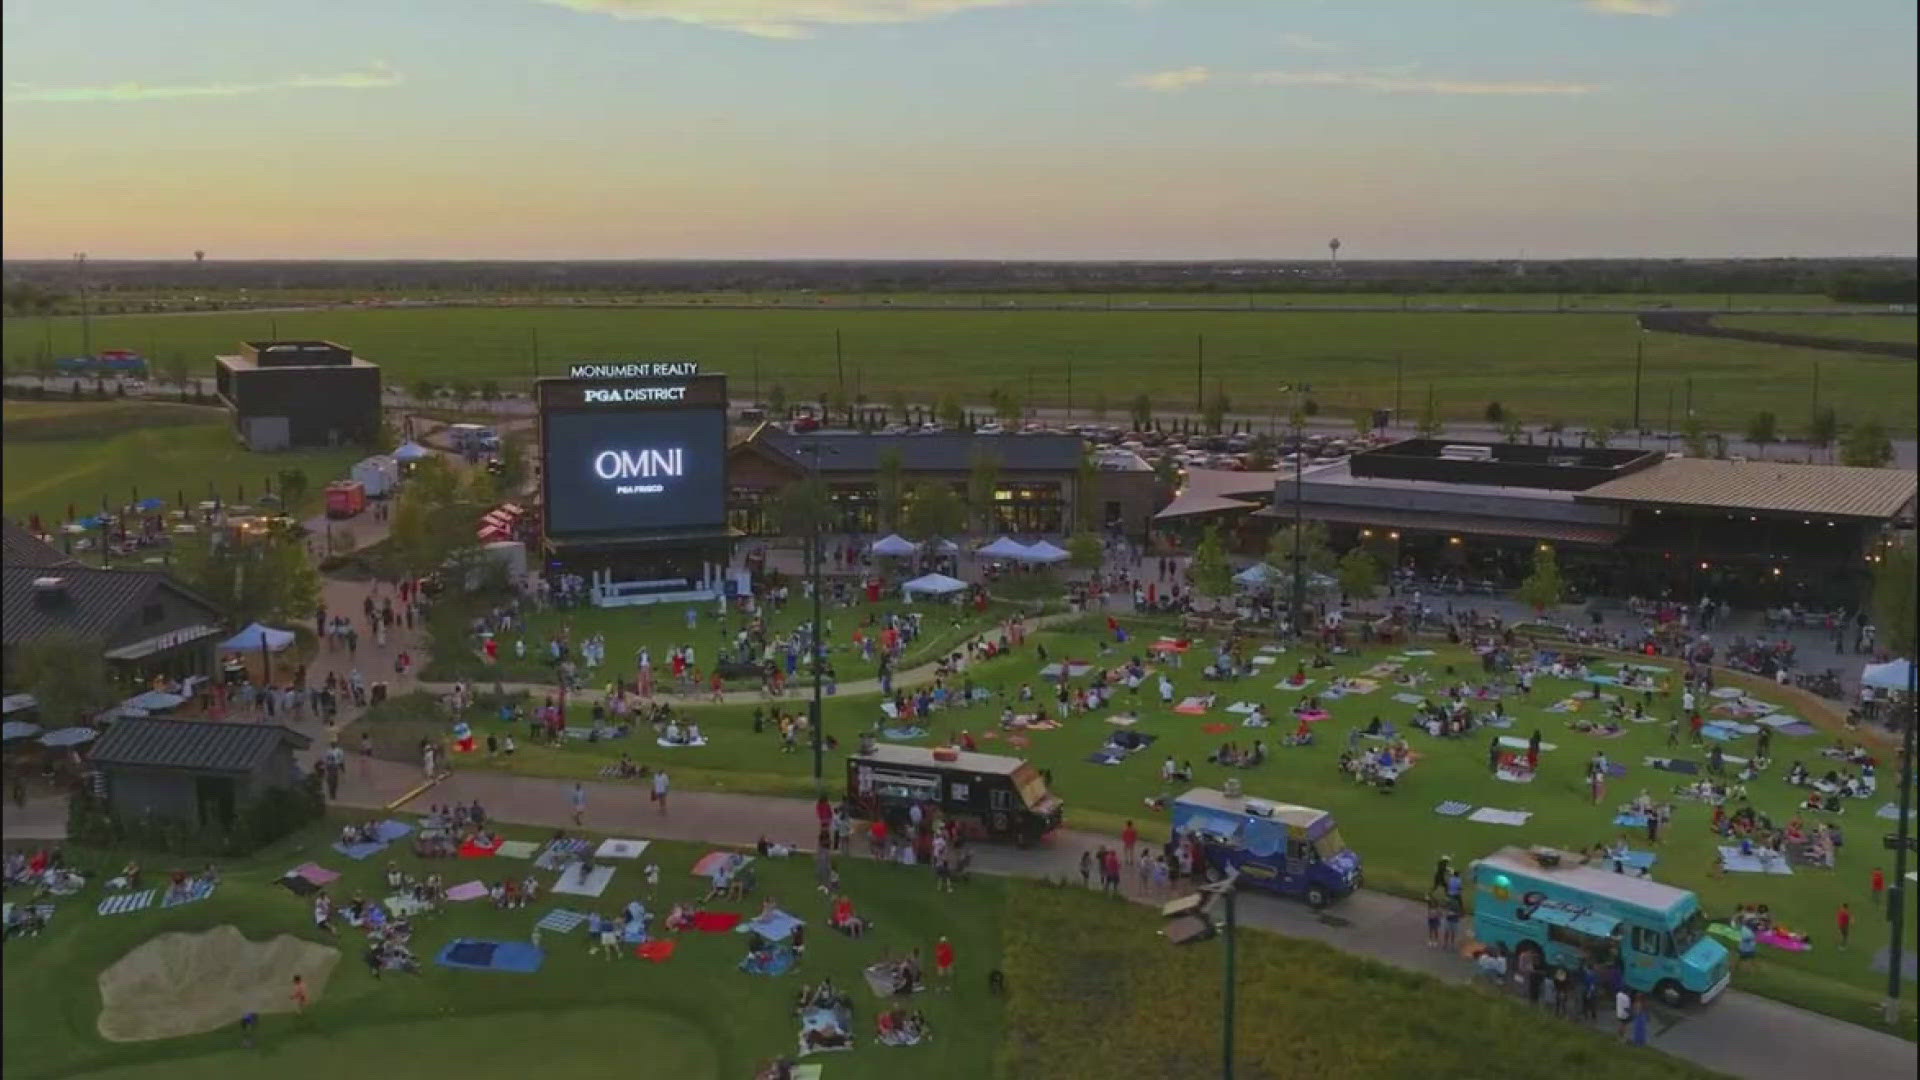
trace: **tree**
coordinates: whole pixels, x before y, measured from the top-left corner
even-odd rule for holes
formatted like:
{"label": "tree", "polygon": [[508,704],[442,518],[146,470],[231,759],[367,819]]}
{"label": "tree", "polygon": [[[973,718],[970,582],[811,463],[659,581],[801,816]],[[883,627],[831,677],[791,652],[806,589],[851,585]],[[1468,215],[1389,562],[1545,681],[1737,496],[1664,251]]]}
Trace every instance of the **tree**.
{"label": "tree", "polygon": [[1747,440],[1758,447],[1760,456],[1764,459],[1767,446],[1779,441],[1777,417],[1772,411],[1763,410],[1755,415],[1749,422],[1746,433]]}
{"label": "tree", "polygon": [[966,505],[949,482],[929,480],[915,487],[904,515],[904,529],[909,538],[920,541],[927,541],[958,533],[965,528]]}
{"label": "tree", "polygon": [[1376,558],[1362,546],[1355,546],[1342,557],[1339,564],[1338,579],[1344,595],[1357,600],[1371,599],[1376,595],[1379,583],[1380,569]]}
{"label": "tree", "polygon": [[117,697],[103,654],[104,642],[65,631],[57,631],[22,643],[15,664],[20,687],[35,698],[40,715],[52,726],[81,725],[114,703]]}
{"label": "tree", "polygon": [[766,404],[766,408],[769,415],[775,418],[784,418],[788,408],[788,397],[787,392],[783,385],[776,382],[769,387]]}
{"label": "tree", "polygon": [[[1305,571],[1331,575],[1335,570],[1339,562],[1331,547],[1325,524],[1319,521],[1305,520],[1300,531],[1300,553]],[[1294,556],[1295,530],[1291,523],[1276,530],[1269,545],[1267,560],[1273,567],[1286,569],[1290,574]]]}
{"label": "tree", "polygon": [[774,525],[782,535],[794,537],[811,536],[816,529],[825,530],[830,526],[831,504],[826,484],[822,479],[810,475],[783,488],[777,493],[770,507]]}
{"label": "tree", "polygon": [[970,465],[966,499],[976,529],[982,533],[994,532],[998,519],[997,492],[1001,468],[1001,461],[996,455],[982,452],[973,455]]}
{"label": "tree", "polygon": [[1874,624],[1879,645],[1895,657],[1914,658],[1916,650],[1916,586],[1916,555],[1914,543],[1911,539],[1888,545],[1878,557],[1873,576],[1873,598]]}
{"label": "tree", "polygon": [[1488,403],[1484,410],[1484,418],[1489,424],[1501,425],[1505,419],[1505,410],[1502,404],[1497,399]]}
{"label": "tree", "polygon": [[1208,432],[1214,434],[1220,433],[1226,416],[1230,408],[1230,401],[1223,389],[1216,389],[1216,393],[1205,401],[1202,414],[1202,420]]}
{"label": "tree", "polygon": [[199,594],[215,602],[237,622],[303,620],[309,618],[320,594],[320,581],[313,561],[307,558],[303,537],[285,532],[272,532],[237,542],[196,544],[182,549],[179,564],[180,579]]}
{"label": "tree", "polygon": [[957,430],[965,425],[966,411],[956,396],[950,393],[941,398],[937,408],[937,418],[943,426]]}
{"label": "tree", "polygon": [[490,403],[498,401],[501,396],[501,389],[497,380],[487,379],[480,382],[478,388],[478,395],[483,402]]}
{"label": "tree", "polygon": [[415,463],[405,486],[405,493],[419,500],[431,510],[439,510],[454,504],[460,496],[459,477],[445,458],[439,455],[430,455]]}
{"label": "tree", "polygon": [[1363,410],[1356,414],[1353,421],[1355,434],[1362,437],[1370,435],[1374,430],[1373,416],[1367,411]]}
{"label": "tree", "polygon": [[172,385],[184,393],[192,377],[192,369],[184,353],[176,351],[167,355],[164,359],[156,358],[157,373],[161,378],[161,382]]}
{"label": "tree", "polygon": [[1018,394],[1001,388],[995,388],[990,397],[990,403],[994,410],[996,418],[1004,424],[1016,424],[1022,419],[1022,407]]}
{"label": "tree", "polygon": [[1216,526],[1209,525],[1194,550],[1189,567],[1189,574],[1196,592],[1209,598],[1226,596],[1232,587],[1232,575]]}
{"label": "tree", "polygon": [[1100,488],[1100,471],[1098,463],[1092,454],[1083,450],[1077,465],[1074,490],[1074,501],[1075,523],[1078,530],[1092,531],[1099,528],[1101,521],[1100,507],[1097,498]]}
{"label": "tree", "polygon": [[1853,426],[1847,433],[1842,444],[1842,462],[1849,466],[1880,468],[1887,466],[1893,459],[1892,445],[1884,427],[1878,419],[1872,418]]}
{"label": "tree", "polygon": [[1682,438],[1686,453],[1689,457],[1704,458],[1709,456],[1709,448],[1708,435],[1701,419],[1696,415],[1690,413],[1685,419],[1682,430]]}
{"label": "tree", "polygon": [[1444,425],[1439,415],[1435,398],[1430,390],[1416,430],[1420,437],[1429,439],[1438,438],[1444,431]]}
{"label": "tree", "polygon": [[474,395],[473,387],[464,380],[456,380],[451,383],[449,389],[456,406],[463,409]]}
{"label": "tree", "polygon": [[844,386],[837,382],[822,397],[823,425],[830,426],[833,418],[837,416],[851,418],[852,402]]}
{"label": "tree", "polygon": [[287,468],[279,471],[276,480],[282,507],[289,514],[296,513],[309,489],[309,479],[304,470],[299,468]]}
{"label": "tree", "polygon": [[890,395],[889,402],[890,410],[898,422],[905,423],[910,419],[910,407],[904,391],[896,390]]}
{"label": "tree", "polygon": [[498,456],[501,463],[501,471],[498,478],[500,492],[506,497],[511,498],[519,494],[528,479],[528,464],[530,448],[530,439],[523,431],[509,430],[502,434]]}
{"label": "tree", "polygon": [[1544,614],[1548,609],[1556,606],[1561,602],[1563,587],[1554,550],[1550,545],[1541,544],[1537,547],[1534,554],[1532,571],[1522,583],[1517,591],[1518,598],[1533,607],[1537,614]]}
{"label": "tree", "polygon": [[431,401],[435,396],[439,388],[438,384],[430,379],[423,378],[415,381],[411,389],[411,395],[417,403],[426,403]]}
{"label": "tree", "polygon": [[1069,537],[1067,544],[1070,565],[1078,569],[1087,570],[1099,569],[1103,561],[1104,551],[1101,541],[1094,533],[1082,530]]}
{"label": "tree", "polygon": [[1254,437],[1247,457],[1246,468],[1250,471],[1269,471],[1274,469],[1277,462],[1272,439],[1264,435]]}
{"label": "tree", "polygon": [[1142,393],[1133,398],[1129,408],[1129,414],[1133,430],[1140,431],[1152,430],[1153,421],[1153,406],[1152,399],[1148,394]]}
{"label": "tree", "polygon": [[1517,415],[1507,414],[1500,422],[1501,433],[1505,441],[1510,444],[1517,443],[1524,432],[1524,424]]}
{"label": "tree", "polygon": [[1815,411],[1810,422],[1807,441],[1811,447],[1822,450],[1827,450],[1832,446],[1838,434],[1837,414],[1830,406]]}
{"label": "tree", "polygon": [[875,475],[876,512],[881,530],[891,532],[899,530],[902,507],[906,492],[903,457],[898,450],[889,448],[880,454],[877,463]]}
{"label": "tree", "polygon": [[1596,447],[1606,448],[1615,436],[1615,432],[1612,424],[1604,419],[1595,423],[1588,431],[1588,437]]}

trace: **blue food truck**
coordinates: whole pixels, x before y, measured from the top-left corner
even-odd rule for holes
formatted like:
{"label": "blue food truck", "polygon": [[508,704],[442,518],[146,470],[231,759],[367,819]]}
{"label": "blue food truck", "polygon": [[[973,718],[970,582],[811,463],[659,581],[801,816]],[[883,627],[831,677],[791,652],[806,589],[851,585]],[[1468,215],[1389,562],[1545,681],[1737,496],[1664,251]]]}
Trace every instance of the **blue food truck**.
{"label": "blue food truck", "polygon": [[1362,877],[1360,856],[1347,847],[1330,812],[1197,787],[1176,799],[1171,809],[1174,834],[1198,836],[1208,864],[1203,870],[1211,878],[1223,877],[1229,868],[1238,868],[1240,885],[1305,900],[1316,908],[1346,896],[1360,887]]}
{"label": "blue food truck", "polygon": [[1710,1002],[1725,990],[1731,980],[1731,958],[1725,946],[1708,934],[1708,923],[1693,892],[1586,864],[1578,857],[1552,850],[1508,847],[1473,863],[1475,937],[1484,945],[1502,944],[1516,956],[1529,952],[1548,971],[1577,969],[1584,959],[1603,968],[1617,965],[1630,989],[1653,994],[1669,1006]]}

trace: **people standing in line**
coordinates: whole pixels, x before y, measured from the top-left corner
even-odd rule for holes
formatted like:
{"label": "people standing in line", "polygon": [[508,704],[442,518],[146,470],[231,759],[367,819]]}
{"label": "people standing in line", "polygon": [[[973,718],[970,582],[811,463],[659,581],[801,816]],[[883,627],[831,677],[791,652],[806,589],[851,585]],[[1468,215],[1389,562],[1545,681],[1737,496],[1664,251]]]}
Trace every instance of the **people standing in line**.
{"label": "people standing in line", "polygon": [[1633,1001],[1632,1024],[1632,1041],[1634,1046],[1641,1047],[1647,1046],[1649,1015],[1650,1010],[1645,994],[1636,994]]}
{"label": "people standing in line", "polygon": [[1615,1017],[1618,1024],[1618,1037],[1624,1040],[1628,1037],[1630,1024],[1634,1016],[1634,999],[1630,990],[1622,983],[1617,988],[1615,994]]}

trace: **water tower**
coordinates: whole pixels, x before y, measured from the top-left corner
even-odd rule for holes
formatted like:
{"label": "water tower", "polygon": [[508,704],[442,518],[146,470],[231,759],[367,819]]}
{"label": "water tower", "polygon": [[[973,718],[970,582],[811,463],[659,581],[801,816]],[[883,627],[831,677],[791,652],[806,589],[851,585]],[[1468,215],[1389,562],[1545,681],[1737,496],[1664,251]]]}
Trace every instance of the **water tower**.
{"label": "water tower", "polygon": [[1338,267],[1338,252],[1341,246],[1341,241],[1337,238],[1333,238],[1328,242],[1328,246],[1330,253],[1330,270],[1337,273]]}

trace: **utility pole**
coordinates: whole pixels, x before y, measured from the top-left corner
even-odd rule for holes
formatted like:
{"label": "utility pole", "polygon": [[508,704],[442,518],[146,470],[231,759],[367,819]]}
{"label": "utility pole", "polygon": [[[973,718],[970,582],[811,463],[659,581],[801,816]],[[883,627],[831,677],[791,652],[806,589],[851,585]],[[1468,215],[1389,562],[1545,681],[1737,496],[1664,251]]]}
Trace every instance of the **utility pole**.
{"label": "utility pole", "polygon": [[1633,424],[1638,445],[1642,429],[1641,417],[1643,364],[1644,358],[1644,330],[1641,339],[1636,344],[1636,356],[1633,411]]}
{"label": "utility pole", "polygon": [[[1920,729],[1920,718],[1908,717],[1902,738],[1900,816],[1896,826],[1894,876],[1888,894],[1888,910],[1891,932],[1888,956],[1889,962],[1888,998],[1885,1007],[1885,1018],[1890,1025],[1899,1021],[1899,1000],[1902,989],[1904,924],[1906,920],[1905,887],[1909,850],[1914,844],[1911,826],[1914,757],[1916,752],[1916,731]],[[1914,657],[1908,657],[1907,704],[1911,709],[1920,689],[1920,670],[1913,666]]]}
{"label": "utility pole", "polygon": [[841,331],[836,328],[834,339],[835,343],[837,384],[841,392],[845,393],[844,362]]}
{"label": "utility pole", "polygon": [[1200,334],[1196,336],[1196,410],[1204,413],[1204,335]]}
{"label": "utility pole", "polygon": [[536,380],[539,376],[540,356],[538,330],[536,326],[530,330],[531,343],[531,355],[533,372]]}
{"label": "utility pole", "polygon": [[85,269],[87,255],[84,251],[74,254],[82,319],[83,355],[89,358],[93,355],[91,340],[90,310]]}
{"label": "utility pole", "polygon": [[1404,354],[1396,355],[1396,386],[1394,404],[1393,423],[1400,424],[1404,384]]}
{"label": "utility pole", "polygon": [[1819,361],[1814,361],[1812,365],[1812,403],[1811,416],[1817,417],[1819,410],[1820,370]]}
{"label": "utility pole", "polygon": [[760,390],[760,371],[757,345],[751,348],[753,379],[753,403],[755,407],[759,406],[761,401]]}

